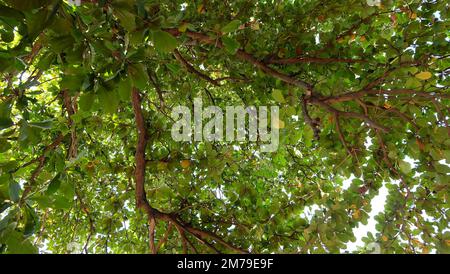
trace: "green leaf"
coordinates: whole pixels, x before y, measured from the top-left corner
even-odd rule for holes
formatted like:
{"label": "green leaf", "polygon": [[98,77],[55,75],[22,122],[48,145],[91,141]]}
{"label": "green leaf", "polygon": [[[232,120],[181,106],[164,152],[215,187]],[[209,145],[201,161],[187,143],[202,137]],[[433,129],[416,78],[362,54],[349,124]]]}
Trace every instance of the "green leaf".
{"label": "green leaf", "polygon": [[50,52],[49,52],[45,54],[44,55],[42,58],[40,58],[38,63],[36,64],[37,68],[42,69],[40,70],[45,70],[49,69],[50,66],[55,59],[55,57],[54,53]]}
{"label": "green leaf", "polygon": [[20,198],[19,194],[21,189],[19,184],[13,180],[10,180],[9,185],[9,196],[12,201],[17,202],[18,202]]}
{"label": "green leaf", "polygon": [[135,64],[131,65],[128,68],[128,74],[129,76],[132,80],[135,87],[142,90],[146,88],[148,84],[149,80],[149,78],[148,74],[144,65],[140,63]]}
{"label": "green leaf", "polygon": [[285,103],[285,101],[282,91],[278,89],[274,89],[272,92],[272,96],[275,100],[276,101],[279,103]]}
{"label": "green leaf", "polygon": [[115,113],[118,107],[119,103],[120,102],[119,97],[116,91],[108,91],[105,89],[100,89],[98,96],[99,102],[101,107],[105,112],[110,114]]}
{"label": "green leaf", "polygon": [[2,139],[0,139],[0,153],[3,153],[7,151],[12,147],[10,143],[6,140]]}
{"label": "green leaf", "polygon": [[221,32],[226,33],[232,32],[238,29],[241,24],[241,21],[239,20],[233,20],[223,27],[222,26]]}
{"label": "green leaf", "polygon": [[30,122],[29,125],[30,127],[34,127],[42,129],[51,129],[52,127],[53,121],[51,120],[44,120],[46,121],[36,122]]}
{"label": "green leaf", "polygon": [[420,81],[416,78],[411,78],[413,77],[409,78],[408,79],[405,84],[406,89],[407,88],[411,88],[412,89],[420,87],[422,85]]}
{"label": "green leaf", "polygon": [[166,67],[172,72],[176,74],[177,73],[180,71],[180,67],[179,64],[175,63],[169,63],[171,64],[166,64]]}
{"label": "green leaf", "polygon": [[443,152],[444,156],[447,163],[448,164],[450,164],[450,150],[446,150],[444,151]]}
{"label": "green leaf", "polygon": [[29,239],[24,238],[23,234],[17,231],[11,231],[8,235],[5,242],[7,246],[7,249],[8,253],[13,254],[33,254],[38,252],[38,249],[31,243]]}
{"label": "green leaf", "polygon": [[314,138],[314,133],[310,127],[306,126],[303,130],[303,142],[304,142],[306,147],[310,147],[312,146],[313,136]]}
{"label": "green leaf", "polygon": [[61,184],[60,175],[60,173],[53,178],[47,188],[46,193],[47,195],[51,195],[56,192],[59,188]]}
{"label": "green leaf", "polygon": [[25,19],[25,18],[24,14],[20,11],[3,5],[0,5],[0,17],[4,17],[13,19],[20,20],[18,21]]}
{"label": "green leaf", "polygon": [[0,37],[2,41],[3,39],[3,42],[8,43],[12,42],[14,39],[14,33],[13,31],[5,30],[0,30]]}
{"label": "green leaf", "polygon": [[123,77],[125,78],[122,78],[118,85],[118,93],[120,97],[121,100],[126,102],[130,101],[131,95],[132,86],[133,84],[131,79],[127,77]]}
{"label": "green leaf", "polygon": [[34,12],[28,12],[25,14],[27,23],[26,25],[28,29],[28,33],[30,37],[34,38],[38,36],[44,28],[46,23],[47,23],[47,19],[50,12],[50,10],[46,9],[41,9]]}
{"label": "green leaf", "polygon": [[67,75],[63,77],[60,82],[60,85],[62,89],[66,89],[70,91],[79,91],[84,79],[80,76],[82,75]]}
{"label": "green leaf", "polygon": [[51,208],[53,205],[53,197],[51,198],[50,196],[41,194],[42,195],[34,195],[29,199],[31,200],[35,202],[36,202],[40,209],[41,208]]}
{"label": "green leaf", "polygon": [[9,118],[0,118],[0,130],[8,128],[12,126],[13,125],[13,121]]}
{"label": "green leaf", "polygon": [[437,172],[444,174],[446,174],[450,173],[450,167],[447,165],[437,163],[435,164],[434,165],[434,166]]}
{"label": "green leaf", "polygon": [[132,31],[136,28],[135,15],[127,10],[123,8],[124,9],[115,9],[114,12],[115,16],[119,19],[121,25],[128,31]]}
{"label": "green leaf", "polygon": [[411,165],[409,163],[402,160],[400,161],[399,162],[399,167],[402,172],[406,174],[409,174],[412,170]]}
{"label": "green leaf", "polygon": [[13,125],[13,121],[10,119],[11,109],[11,104],[7,101],[5,101],[0,103],[0,130],[8,128],[12,126]]}
{"label": "green leaf", "polygon": [[154,46],[158,51],[165,52],[172,52],[178,45],[178,43],[177,39],[170,34],[164,31],[157,30],[152,33]]}
{"label": "green leaf", "polygon": [[94,94],[90,92],[88,92],[82,94],[79,99],[79,106],[81,110],[85,111],[89,111],[92,107],[94,102],[94,98],[95,98]]}
{"label": "green leaf", "polygon": [[19,135],[18,139],[21,144],[21,146],[25,146],[30,144],[34,144],[40,141],[40,132],[42,129],[34,127],[31,127],[26,121],[22,121],[21,127],[20,127],[19,131]]}
{"label": "green leaf", "polygon": [[225,36],[221,38],[222,40],[222,42],[227,52],[231,54],[235,54],[240,47],[239,41],[238,43],[235,39],[228,37]]}
{"label": "green leaf", "polygon": [[56,209],[69,209],[73,203],[74,202],[65,197],[61,196],[56,196],[53,202],[53,206],[52,207]]}
{"label": "green leaf", "polygon": [[30,236],[38,230],[40,225],[39,217],[36,213],[34,209],[28,206],[26,206],[25,209],[25,213],[26,221],[24,229],[24,236],[26,237]]}

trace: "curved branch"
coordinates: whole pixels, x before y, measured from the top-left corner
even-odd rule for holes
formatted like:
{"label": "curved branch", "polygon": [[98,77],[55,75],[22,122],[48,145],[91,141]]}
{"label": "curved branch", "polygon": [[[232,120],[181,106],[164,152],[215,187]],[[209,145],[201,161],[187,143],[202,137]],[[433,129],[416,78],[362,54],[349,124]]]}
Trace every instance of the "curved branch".
{"label": "curved branch", "polygon": [[340,95],[321,98],[318,100],[331,104],[355,100],[355,99],[363,97],[367,95],[384,95],[388,96],[401,95],[413,95],[429,99],[439,98],[443,98],[450,99],[450,94],[446,94],[437,92],[428,92],[418,91],[410,89],[396,89],[390,90],[372,89],[364,90],[355,92],[345,93]]}
{"label": "curved branch", "polygon": [[354,118],[359,119],[365,122],[371,127],[375,129],[378,129],[384,132],[388,132],[390,130],[389,129],[383,126],[372,120],[367,116],[363,114],[354,112],[347,112],[338,110],[323,102],[314,98],[311,98],[309,102],[314,103],[320,106],[321,106],[329,112],[331,113],[338,114],[343,117]]}
{"label": "curved branch", "polygon": [[193,67],[181,54],[176,48],[174,51],[174,55],[177,60],[191,73],[192,73],[209,82],[215,86],[220,86],[219,82],[218,81],[213,79],[207,75],[202,73]]}
{"label": "curved branch", "polygon": [[273,64],[287,64],[308,63],[317,63],[321,64],[336,63],[365,63],[368,61],[359,59],[341,58],[330,58],[308,57],[299,57],[297,58],[275,59],[269,59],[266,63]]}
{"label": "curved branch", "polygon": [[176,215],[162,212],[152,207],[147,200],[145,189],[145,168],[146,164],[145,155],[145,151],[148,139],[144,116],[141,107],[141,97],[137,89],[133,88],[131,96],[132,96],[132,103],[138,134],[138,139],[135,156],[136,165],[135,170],[135,178],[136,182],[135,195],[137,208],[143,209],[147,216],[149,221],[150,235],[150,243],[152,252],[156,253],[156,248],[154,248],[154,226],[153,222],[157,220],[162,220],[174,224],[179,231],[188,232],[209,246],[211,245],[205,241],[207,237],[217,242],[231,250],[240,253],[247,253],[247,252],[230,244],[214,233],[201,230],[193,227],[179,220]]}
{"label": "curved branch", "polygon": [[[236,56],[240,59],[246,61],[251,64],[260,69],[267,74],[281,80],[282,81],[289,84],[306,89],[306,92],[308,96],[312,94],[312,86],[304,81],[293,78],[270,67],[250,54],[241,49],[237,49]],[[190,38],[200,43],[212,45],[218,48],[223,48],[224,46],[222,42],[217,39],[201,33],[190,31],[186,31],[184,34],[177,29],[167,29],[165,30],[173,35],[178,36],[185,34]]]}

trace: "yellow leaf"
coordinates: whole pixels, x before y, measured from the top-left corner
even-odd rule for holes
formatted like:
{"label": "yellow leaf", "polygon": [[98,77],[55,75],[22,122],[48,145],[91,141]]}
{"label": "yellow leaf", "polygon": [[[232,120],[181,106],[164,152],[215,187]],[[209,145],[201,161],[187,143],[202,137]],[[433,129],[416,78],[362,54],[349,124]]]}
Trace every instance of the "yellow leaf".
{"label": "yellow leaf", "polygon": [[366,37],[365,36],[361,36],[360,39],[361,43],[362,42],[366,41]]}
{"label": "yellow leaf", "polygon": [[255,31],[260,29],[260,26],[258,21],[253,21],[250,26],[252,30],[256,30]]}
{"label": "yellow leaf", "polygon": [[423,255],[424,254],[428,254],[429,252],[429,251],[428,247],[423,247],[422,250]]}
{"label": "yellow leaf", "polygon": [[390,109],[392,106],[388,103],[386,102],[384,105],[385,110],[386,109]]}
{"label": "yellow leaf", "polygon": [[413,20],[417,18],[417,14],[414,12],[410,13],[410,17],[409,15],[410,19],[414,19]]}
{"label": "yellow leaf", "polygon": [[384,235],[381,237],[382,241],[386,242],[387,240],[388,242],[388,237]]}
{"label": "yellow leaf", "polygon": [[358,209],[354,211],[352,215],[354,219],[359,219],[361,215],[361,211]]}
{"label": "yellow leaf", "polygon": [[157,169],[160,170],[166,170],[168,166],[168,163],[163,161],[159,161],[157,164]]}
{"label": "yellow leaf", "polygon": [[197,9],[197,12],[201,14],[204,13],[205,13],[206,10],[205,9],[203,4],[200,4]]}
{"label": "yellow leaf", "polygon": [[417,78],[421,80],[427,80],[431,78],[432,76],[432,74],[431,73],[427,71],[423,71],[423,72],[418,73],[414,76]]}
{"label": "yellow leaf", "polygon": [[274,121],[274,127],[277,129],[281,129],[285,127],[285,125],[284,121],[278,119]]}
{"label": "yellow leaf", "polygon": [[180,32],[186,32],[188,25],[188,23],[184,22],[186,23],[181,24],[178,29]]}
{"label": "yellow leaf", "polygon": [[191,164],[190,160],[182,160],[180,163],[181,167],[184,169],[188,168]]}

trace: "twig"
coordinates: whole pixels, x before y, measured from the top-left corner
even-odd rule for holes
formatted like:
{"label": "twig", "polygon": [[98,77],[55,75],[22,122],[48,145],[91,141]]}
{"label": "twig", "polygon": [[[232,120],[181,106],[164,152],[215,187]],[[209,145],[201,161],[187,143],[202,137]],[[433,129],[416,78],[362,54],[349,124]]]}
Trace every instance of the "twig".
{"label": "twig", "polygon": [[349,148],[342,132],[340,126],[339,115],[338,113],[334,113],[334,116],[333,116],[335,120],[336,130],[341,141],[341,142],[346,150],[347,150],[348,154],[353,156],[353,154],[351,150]]}

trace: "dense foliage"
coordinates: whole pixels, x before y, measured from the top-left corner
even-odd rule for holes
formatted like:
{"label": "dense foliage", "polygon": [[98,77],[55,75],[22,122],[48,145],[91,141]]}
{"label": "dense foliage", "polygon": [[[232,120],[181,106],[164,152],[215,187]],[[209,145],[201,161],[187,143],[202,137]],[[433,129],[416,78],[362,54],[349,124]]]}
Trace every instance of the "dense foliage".
{"label": "dense foliage", "polygon": [[[368,221],[373,199],[383,187],[388,191],[384,210],[376,216],[376,232],[367,234],[357,252],[368,252],[375,242],[383,253],[450,253],[449,209],[450,171],[449,14],[449,1],[390,0],[376,1],[357,0],[225,1],[84,0],[79,7],[57,0],[0,0],[0,253],[52,252],[57,253],[211,253],[247,252],[256,253],[336,253],[345,251],[348,243],[356,240],[354,229]],[[202,97],[204,105],[280,106],[280,145],[276,152],[260,153],[258,142],[175,142],[170,136],[172,107],[180,105],[192,107],[194,97]]]}

